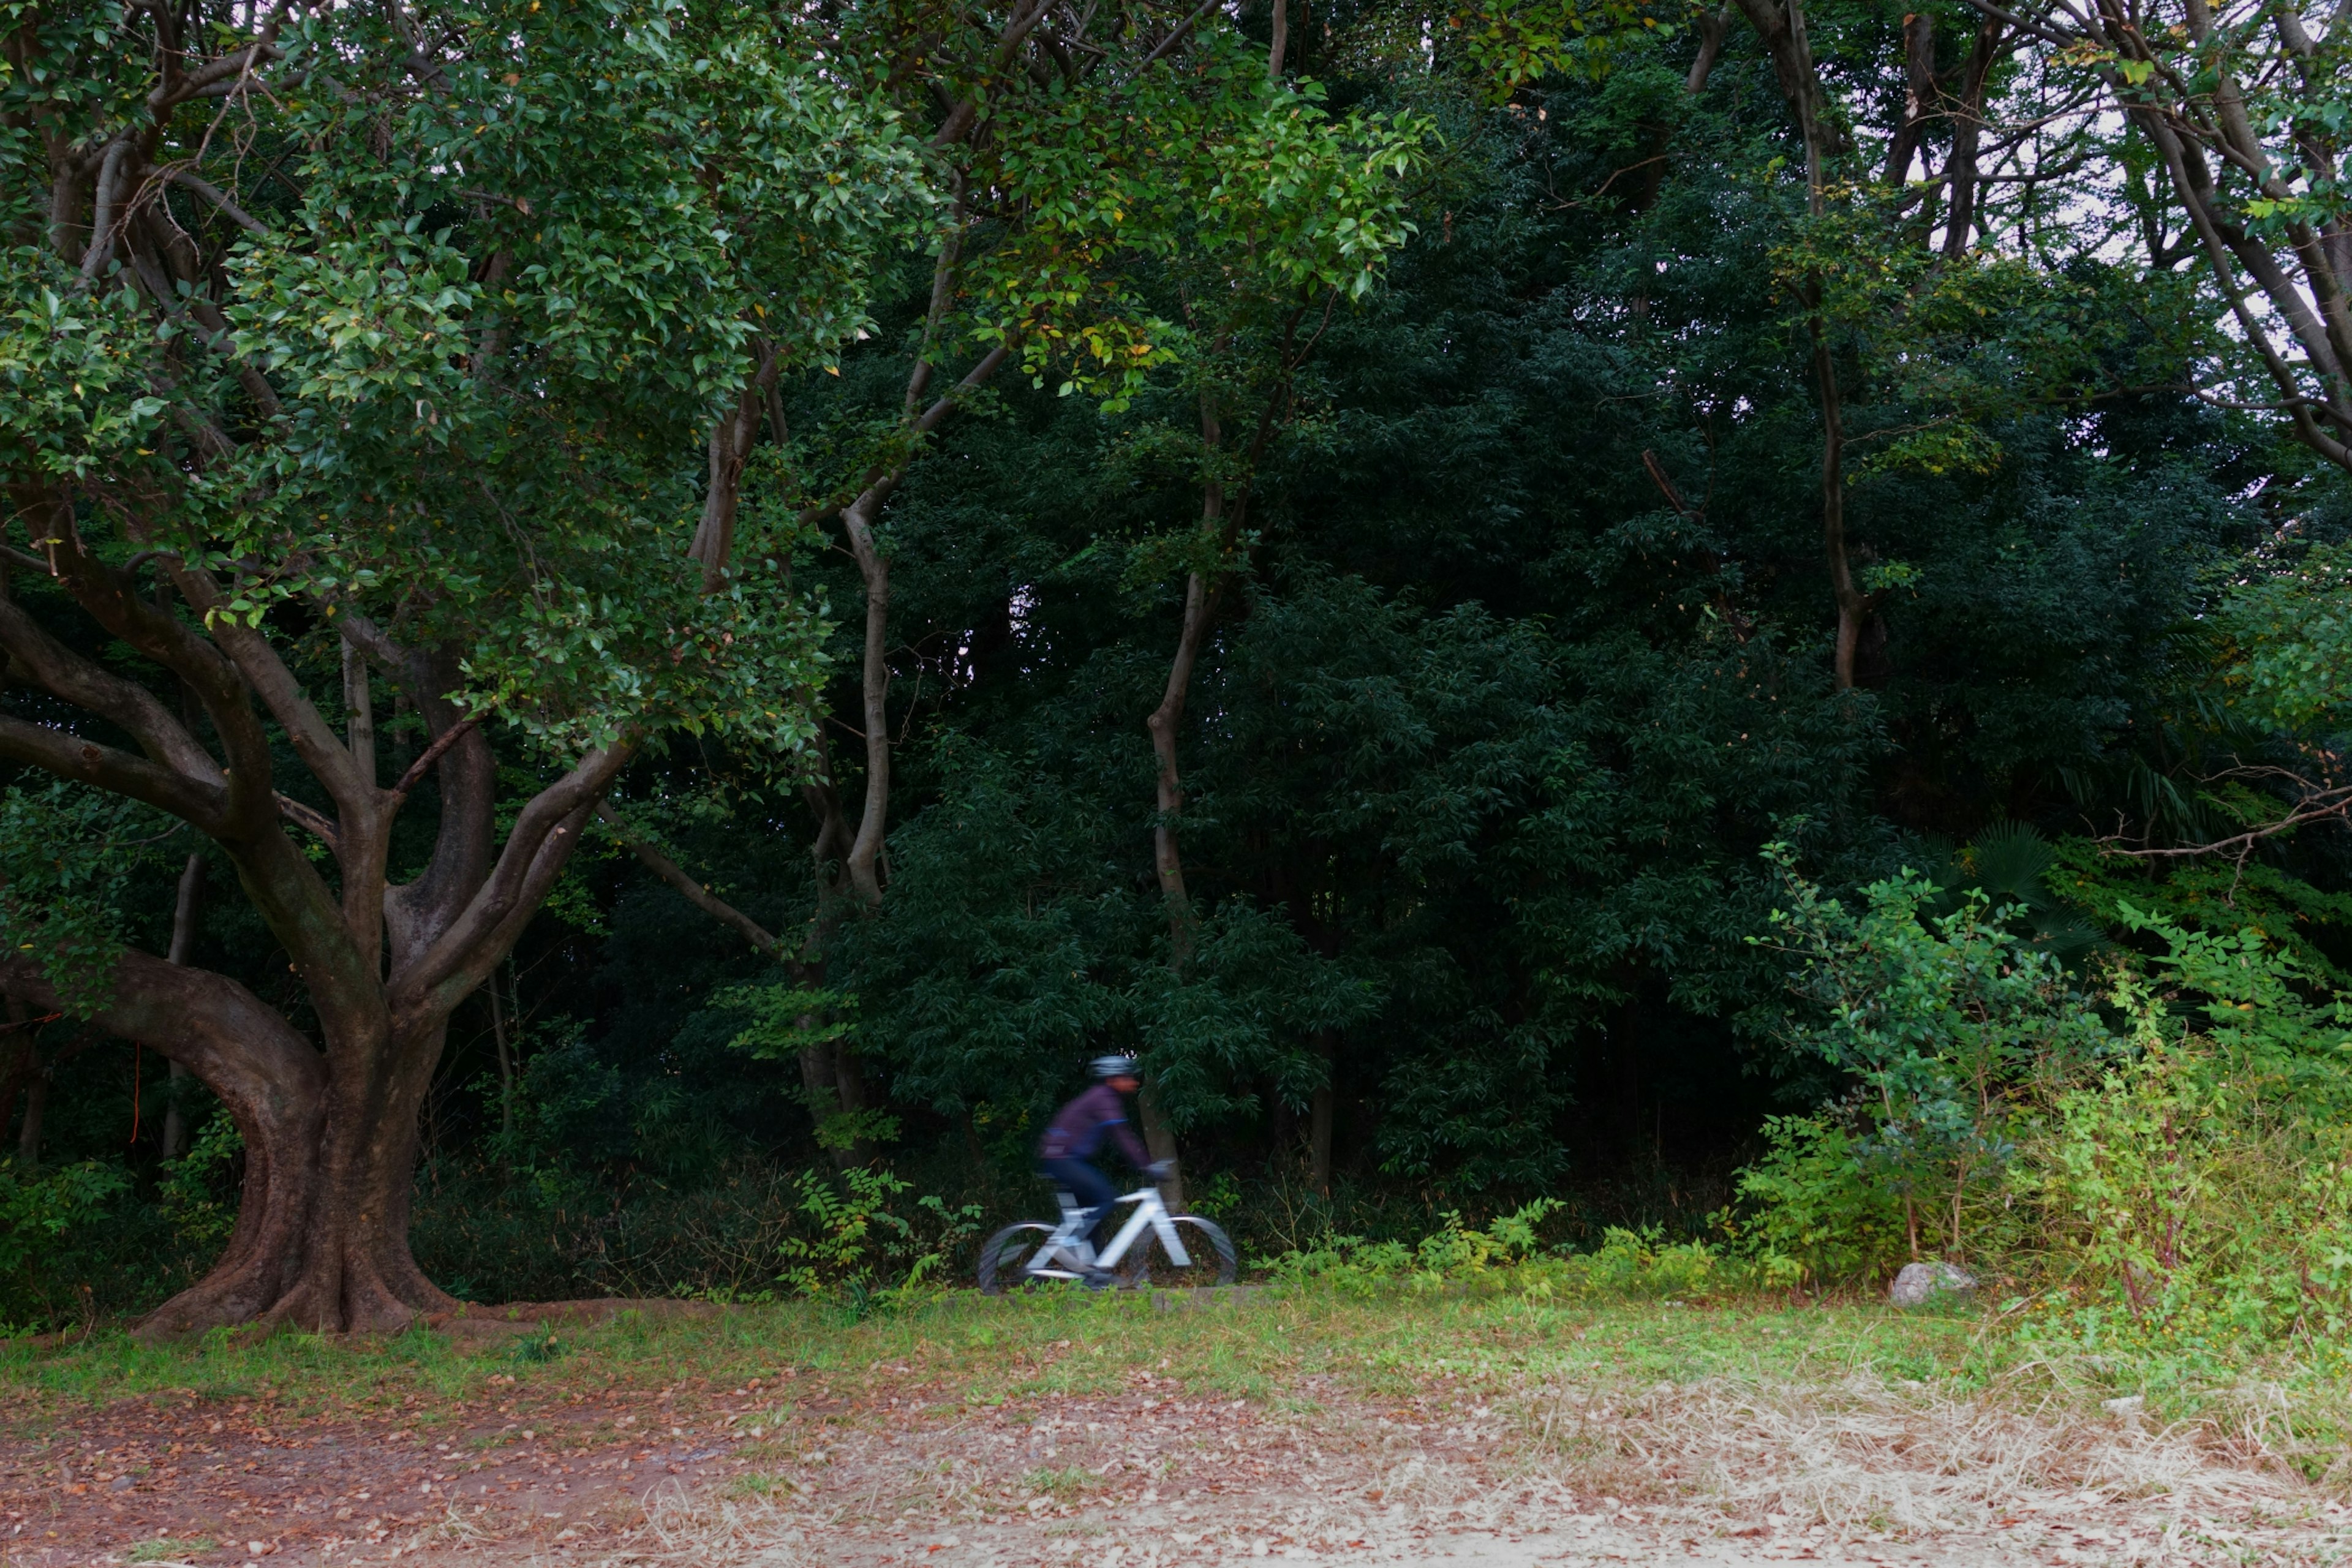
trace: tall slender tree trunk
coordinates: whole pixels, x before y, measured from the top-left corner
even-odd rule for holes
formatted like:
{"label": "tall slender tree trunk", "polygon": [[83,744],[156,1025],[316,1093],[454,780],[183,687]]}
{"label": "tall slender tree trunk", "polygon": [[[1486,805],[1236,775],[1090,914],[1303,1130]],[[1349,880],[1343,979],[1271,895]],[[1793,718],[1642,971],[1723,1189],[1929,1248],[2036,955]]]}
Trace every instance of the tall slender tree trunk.
{"label": "tall slender tree trunk", "polygon": [[11,992],[5,998],[6,1016],[25,1064],[25,1112],[19,1131],[16,1162],[20,1171],[31,1172],[39,1166],[47,1079],[27,1031],[27,1012],[21,999]]}
{"label": "tall slender tree trunk", "polygon": [[37,1067],[26,1088],[24,1112],[18,1137],[17,1163],[21,1170],[29,1172],[38,1169],[41,1161],[45,1112],[49,1083],[47,1074]]}
{"label": "tall slender tree trunk", "polygon": [[[1195,949],[1196,918],[1186,884],[1179,824],[1185,798],[1177,746],[1192,675],[1222,596],[1223,580],[1189,573],[1180,635],[1161,700],[1146,721],[1157,763],[1154,861],[1169,926],[1170,968],[1180,984],[1186,980]],[[1138,1100],[1148,1150],[1156,1161],[1178,1161],[1177,1141],[1147,1063],[1147,1076]],[[1203,484],[1202,531],[1220,531],[1222,552],[1231,534],[1223,482],[1212,477]],[[1213,405],[1204,393],[1200,408],[1204,445],[1213,454],[1221,444],[1220,425]],[[1181,1169],[1161,1185],[1162,1196],[1172,1210],[1184,1206]]]}
{"label": "tall slender tree trunk", "polygon": [[[856,842],[842,809],[833,773],[830,746],[820,730],[817,776],[803,785],[803,795],[819,825],[811,846],[812,885],[815,900],[798,953],[787,962],[797,984],[811,990],[824,989],[830,954],[846,902],[855,896],[845,866]],[[799,1051],[804,1091],[813,1115],[822,1118],[828,1104],[842,1115],[856,1115],[866,1108],[865,1087],[853,1047],[845,1039],[806,1044]],[[836,1170],[845,1171],[871,1158],[871,1150],[859,1144],[828,1150]],[[795,1020],[804,1037],[812,1037],[824,1021],[813,1012]]]}
{"label": "tall slender tree trunk", "polygon": [[[1823,425],[1821,473],[1823,542],[1837,617],[1832,671],[1839,690],[1853,686],[1855,659],[1869,605],[1853,582],[1845,523],[1843,484],[1842,400],[1819,277],[1809,277],[1801,286],[1811,346],[1811,365]],[[1808,215],[1817,222],[1825,216],[1829,160],[1852,149],[1849,139],[1828,119],[1829,100],[1811,55],[1802,0],[1736,0],[1753,26],[1773,62],[1778,81],[1797,121],[1804,151]]]}
{"label": "tall slender tree trunk", "polygon": [[[173,926],[166,962],[184,966],[189,963],[196,933],[206,865],[200,850],[189,853],[177,885]],[[170,1059],[162,1155],[166,1161],[180,1159],[186,1153],[188,1142],[184,1100],[191,1074],[184,1064],[175,1059]]]}
{"label": "tall slender tree trunk", "polygon": [[513,1132],[516,1063],[509,1034],[509,1018],[501,1000],[501,986],[499,972],[494,969],[486,983],[490,1010],[497,1064],[500,1084],[500,1124],[502,1137],[511,1140]]}
{"label": "tall slender tree trunk", "polygon": [[892,763],[887,706],[891,677],[888,659],[889,563],[872,529],[878,501],[869,508],[864,496],[842,512],[842,521],[861,575],[865,603],[863,658],[860,675],[860,703],[866,768],[864,805],[842,868],[849,890],[867,909],[880,905],[883,895],[880,858],[887,829]]}
{"label": "tall slender tree trunk", "polygon": [[[1269,393],[1244,455],[1244,480],[1237,494],[1229,497],[1224,480],[1213,469],[1203,480],[1201,529],[1204,537],[1214,536],[1216,551],[1209,572],[1189,572],[1180,635],[1160,702],[1146,721],[1157,763],[1154,861],[1170,929],[1170,969],[1179,984],[1185,982],[1196,948],[1197,919],[1184,874],[1180,825],[1185,797],[1177,748],[1192,679],[1222,603],[1250,501],[1256,468],[1266,453],[1287,395],[1302,309],[1292,311],[1283,334],[1279,374]],[[1155,1160],[1175,1162],[1177,1142],[1146,1062],[1147,1077],[1138,1100],[1147,1146]],[[1224,435],[1215,401],[1204,387],[1199,404],[1202,447],[1213,466],[1222,452]],[[1183,1187],[1180,1170],[1161,1189],[1171,1208],[1182,1207]],[[1220,335],[1216,347],[1222,353],[1231,338]]]}
{"label": "tall slender tree trunk", "polygon": [[1325,1077],[1311,1095],[1309,1111],[1309,1186],[1327,1204],[1331,1200],[1334,1131],[1336,1113],[1336,1075],[1339,1047],[1339,1036],[1333,1031],[1325,1031],[1318,1044],[1325,1064]]}
{"label": "tall slender tree trunk", "polygon": [[[803,794],[821,825],[812,847],[812,877],[815,905],[797,952],[790,952],[778,937],[702,884],[642,837],[609,805],[599,806],[599,815],[649,870],[705,912],[744,937],[755,951],[781,963],[800,988],[817,991],[825,985],[825,960],[849,893],[838,870],[838,858],[852,838],[839,811],[831,776],[829,754],[819,732],[819,775],[803,783]],[[865,1086],[855,1052],[846,1041],[817,1038],[829,1020],[814,1008],[795,1017],[794,1026],[805,1041],[797,1053],[804,1102],[817,1124],[836,1113],[854,1116],[866,1108]],[[862,1140],[827,1152],[837,1170],[846,1170],[871,1158],[870,1145]]]}
{"label": "tall slender tree trunk", "polygon": [[1937,88],[1934,66],[1934,16],[1929,13],[1912,13],[1903,18],[1906,90],[1902,120],[1889,143],[1882,184],[1897,187],[1906,183],[1927,126],[1936,110]]}
{"label": "tall slender tree trunk", "polygon": [[1185,798],[1178,753],[1178,741],[1193,671],[1222,594],[1199,573],[1189,574],[1181,628],[1161,701],[1146,721],[1157,761],[1154,861],[1169,924],[1171,966],[1181,977],[1188,970],[1195,948],[1195,921],[1182,863],[1180,822]]}
{"label": "tall slender tree trunk", "polygon": [[1826,324],[1817,313],[1810,324],[1813,338],[1813,368],[1822,424],[1821,488],[1823,540],[1837,618],[1833,648],[1833,677],[1836,689],[1846,690],[1854,687],[1857,657],[1862,633],[1872,609],[1872,598],[1859,588],[1854,578],[1845,526],[1842,404],[1833,357],[1826,335]]}

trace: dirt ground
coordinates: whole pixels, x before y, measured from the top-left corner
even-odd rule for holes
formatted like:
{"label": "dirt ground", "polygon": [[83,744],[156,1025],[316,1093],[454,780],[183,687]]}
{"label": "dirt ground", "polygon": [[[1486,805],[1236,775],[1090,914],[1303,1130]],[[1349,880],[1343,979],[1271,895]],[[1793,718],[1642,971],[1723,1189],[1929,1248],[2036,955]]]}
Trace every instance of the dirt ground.
{"label": "dirt ground", "polygon": [[871,1395],[849,1401],[784,1373],[734,1387],[607,1388],[536,1408],[510,1398],[499,1373],[434,1425],[404,1413],[300,1420],[267,1401],[122,1400],[87,1420],[0,1443],[0,1564],[19,1568],[131,1563],[235,1564],[1163,1564],[1315,1559],[1500,1568],[1536,1563],[1927,1563],[1947,1564],[2331,1563],[2352,1557],[2352,1516],[2315,1491],[2117,1413],[2037,1426],[2011,1413],[1873,1389],[1780,1391],[1664,1384],[1633,1399],[1558,1387],[1491,1407],[1430,1394],[1382,1404],[1307,1378],[1265,1400],[1205,1399],[1140,1368],[1113,1394],[1018,1398],[980,1406],[877,1363]]}

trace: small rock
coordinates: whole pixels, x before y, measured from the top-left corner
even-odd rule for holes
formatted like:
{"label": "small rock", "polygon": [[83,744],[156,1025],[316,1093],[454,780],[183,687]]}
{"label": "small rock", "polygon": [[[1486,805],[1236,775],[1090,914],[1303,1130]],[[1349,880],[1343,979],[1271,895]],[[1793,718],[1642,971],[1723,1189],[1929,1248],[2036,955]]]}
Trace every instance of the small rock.
{"label": "small rock", "polygon": [[2145,1401],[2143,1395],[2132,1395],[2110,1399],[2103,1402],[2103,1406],[2108,1413],[2118,1415],[2130,1415],[2138,1414],[2144,1407]]}
{"label": "small rock", "polygon": [[1906,1265],[1896,1276],[1890,1289],[1890,1300],[1896,1307],[1920,1306],[1947,1294],[1962,1298],[1971,1297],[1979,1285],[1975,1276],[1956,1265],[1944,1262],[1925,1263],[1916,1262]]}
{"label": "small rock", "polygon": [[128,1475],[121,1475],[116,1477],[109,1483],[110,1491],[123,1491],[131,1489],[134,1484],[133,1478]]}

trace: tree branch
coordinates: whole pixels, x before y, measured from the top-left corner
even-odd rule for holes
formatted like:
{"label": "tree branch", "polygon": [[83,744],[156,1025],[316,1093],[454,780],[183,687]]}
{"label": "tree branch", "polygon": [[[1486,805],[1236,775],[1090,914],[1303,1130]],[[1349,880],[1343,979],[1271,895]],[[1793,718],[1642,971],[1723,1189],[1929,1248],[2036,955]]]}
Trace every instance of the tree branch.
{"label": "tree branch", "polygon": [[406,770],[390,793],[396,801],[404,801],[442,757],[478,727],[479,717],[467,717],[444,730]]}
{"label": "tree branch", "polygon": [[188,168],[173,168],[165,176],[170,182],[192,192],[218,211],[238,227],[256,236],[267,236],[272,232],[247,213],[223,191]]}
{"label": "tree branch", "polygon": [[280,793],[275,797],[281,816],[318,838],[341,856],[341,837],[334,824],[312,808]]}
{"label": "tree branch", "polygon": [[537,881],[541,852],[562,838],[554,869],[559,870],[579,834],[564,825],[576,816],[581,823],[633,754],[637,743],[634,736],[593,752],[523,806],[488,877],[459,912],[394,980],[395,1011],[409,1011],[425,1003],[428,993],[439,993],[450,1005],[466,995],[503,953],[491,940],[520,908],[527,919],[526,888]]}
{"label": "tree branch", "polygon": [[244,676],[246,682],[284,728],[291,746],[347,819],[378,809],[373,781],[362,780],[346,744],[325,720],[278,652],[258,629],[219,611],[224,599],[209,574],[176,563],[169,570],[173,582],[192,607],[205,617],[214,639]]}
{"label": "tree branch", "polygon": [[2267,776],[2286,778],[2305,789],[2303,798],[2282,818],[2211,843],[2187,847],[2120,848],[2118,837],[2112,836],[2097,840],[2105,855],[2139,859],[2187,858],[2228,856],[2242,863],[2262,842],[2316,821],[2352,819],[2352,784],[2320,786],[2281,768],[2231,769],[2207,782],[2234,777]]}
{"label": "tree branch", "polygon": [[0,647],[8,654],[14,672],[28,679],[52,696],[107,720],[133,738],[150,760],[188,779],[222,790],[226,783],[219,765],[160,700],[142,687],[108,671],[57,641],[11,598],[0,597]]}
{"label": "tree branch", "polygon": [[0,755],[43,769],[51,773],[131,798],[163,810],[217,837],[231,828],[228,790],[197,781],[142,757],[8,715],[0,715]]}
{"label": "tree branch", "polygon": [[780,941],[746,914],[710,892],[707,886],[698,882],[678,865],[632,830],[628,823],[606,802],[599,802],[595,815],[647,868],[703,911],[743,936],[754,949],[770,957],[782,957]]}

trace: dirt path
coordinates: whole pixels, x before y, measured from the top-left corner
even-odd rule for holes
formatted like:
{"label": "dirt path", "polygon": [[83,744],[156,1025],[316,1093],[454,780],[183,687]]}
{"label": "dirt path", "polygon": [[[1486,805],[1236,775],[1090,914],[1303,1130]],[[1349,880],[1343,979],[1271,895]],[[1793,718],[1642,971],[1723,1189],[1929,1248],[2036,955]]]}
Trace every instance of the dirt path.
{"label": "dirt path", "polygon": [[127,1401],[94,1420],[0,1444],[0,1563],[13,1568],[148,1562],[205,1564],[665,1563],[698,1565],[1160,1564],[1311,1559],[1512,1568],[1537,1563],[1923,1563],[1991,1568],[2014,1564],[2333,1563],[2352,1557],[2352,1519],[2321,1497],[2190,1441],[2114,1417],[2065,1426],[1865,1389],[1765,1391],[1701,1384],[1606,1401],[1577,1391],[1535,1391],[1510,1409],[1450,1403],[1441,1392],[1402,1403],[1370,1403],[1309,1379],[1269,1403],[1202,1399],[1139,1371],[1122,1394],[970,1405],[916,1385],[855,1405],[797,1393],[789,1380],[725,1391],[622,1390],[572,1396],[553,1411],[501,1407],[495,1385],[438,1426],[417,1415],[302,1423],[264,1407]]}

